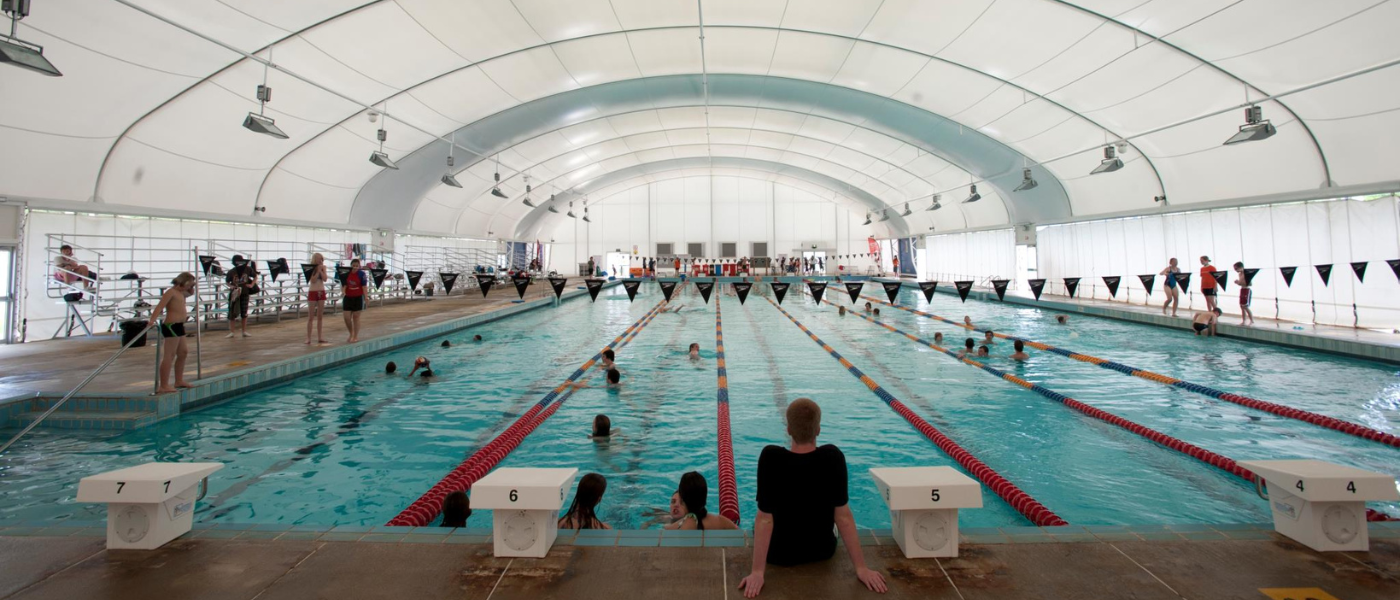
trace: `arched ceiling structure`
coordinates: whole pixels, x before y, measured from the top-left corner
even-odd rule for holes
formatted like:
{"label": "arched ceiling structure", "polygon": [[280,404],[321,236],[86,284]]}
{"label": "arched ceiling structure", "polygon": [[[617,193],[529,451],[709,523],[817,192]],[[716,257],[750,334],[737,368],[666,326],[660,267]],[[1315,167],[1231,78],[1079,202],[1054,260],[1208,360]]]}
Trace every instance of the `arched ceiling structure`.
{"label": "arched ceiling structure", "polygon": [[[667,161],[750,161],[846,198],[883,203],[894,213],[911,201],[916,215],[895,233],[1057,221],[1159,209],[1158,195],[1180,207],[1340,189],[1394,188],[1400,146],[1388,132],[1400,131],[1400,41],[1389,31],[1400,18],[1400,3],[1381,0],[1200,0],[1187,2],[1124,0],[548,0],[42,0],[19,26],[19,37],[39,43],[65,76],[53,78],[1,67],[0,194],[56,203],[97,202],[126,210],[171,209],[213,216],[269,218],[469,235],[523,231],[540,219],[519,202],[525,172],[536,186],[566,190],[643,172]],[[239,127],[265,77],[276,92],[266,111],[291,138],[259,136]],[[1222,146],[1243,121],[1239,108],[1256,101],[1279,131],[1264,142]],[[1125,168],[1089,177],[1107,143],[1121,142]],[[403,168],[387,172],[367,161],[380,126],[390,134],[382,149]],[[439,184],[451,145],[461,189]],[[1037,188],[1015,193],[1023,165],[1032,168]],[[489,195],[498,158],[507,201]],[[953,209],[975,182],[984,200]],[[932,194],[943,194],[943,211],[922,211]]]}

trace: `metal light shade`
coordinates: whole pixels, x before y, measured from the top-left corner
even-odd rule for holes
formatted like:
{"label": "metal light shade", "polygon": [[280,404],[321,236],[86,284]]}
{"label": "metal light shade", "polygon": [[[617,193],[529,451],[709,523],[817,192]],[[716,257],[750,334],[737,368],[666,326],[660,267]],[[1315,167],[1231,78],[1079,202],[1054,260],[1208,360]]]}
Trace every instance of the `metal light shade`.
{"label": "metal light shade", "polygon": [[7,63],[18,67],[28,69],[49,76],[62,76],[61,72],[49,61],[43,55],[43,47],[14,38],[2,36],[6,39],[0,39],[0,63]]}
{"label": "metal light shade", "polygon": [[901,216],[906,216],[904,217],[910,216],[912,215],[912,211],[908,203],[906,203],[905,211],[903,212]]}
{"label": "metal light shade", "polygon": [[441,178],[441,182],[452,187],[461,188],[463,187],[461,183],[457,181],[451,173],[447,173]]}
{"label": "metal light shade", "polygon": [[559,212],[553,203],[552,203],[547,208],[548,212],[558,214]]}
{"label": "metal light shade", "polygon": [[507,199],[509,197],[498,188],[500,187],[493,187],[491,191],[492,195],[503,199]]}
{"label": "metal light shade", "polygon": [[879,222],[883,222],[888,221],[890,217],[888,215],[886,210],[882,209],[881,213],[882,217],[879,221]]}
{"label": "metal light shade", "polygon": [[373,164],[390,169],[397,170],[399,167],[391,160],[387,154],[381,151],[374,151],[369,159]]}
{"label": "metal light shade", "polygon": [[1018,192],[1032,189],[1038,186],[1038,182],[1032,177],[1030,168],[1023,168],[1023,180],[1013,191]]}
{"label": "metal light shade", "polygon": [[1121,169],[1124,165],[1123,161],[1117,157],[1116,150],[1113,146],[1106,146],[1104,149],[1104,158],[1099,166],[1091,171],[1091,175],[1112,172]]}
{"label": "metal light shade", "polygon": [[964,200],[963,203],[972,203],[976,202],[981,199],[980,195],[977,191],[976,185],[974,184],[970,186],[970,194],[967,199]]}
{"label": "metal light shade", "polygon": [[588,210],[585,206],[584,213],[582,220],[585,222],[587,222],[591,223],[591,220],[588,214]]}
{"label": "metal light shade", "polygon": [[933,195],[931,205],[925,211],[935,211],[940,209],[941,207],[940,201],[941,197],[940,195]]}
{"label": "metal light shade", "polygon": [[243,123],[243,127],[251,131],[267,135],[281,139],[287,139],[290,137],[279,128],[275,126],[275,120],[269,117],[250,112]]}
{"label": "metal light shade", "polygon": [[572,210],[572,202],[570,202],[569,205],[569,209],[565,216],[567,216],[571,218],[577,218],[573,211]]}
{"label": "metal light shade", "polygon": [[871,216],[868,212],[866,215],[865,222],[862,224],[867,226],[872,224]]}
{"label": "metal light shade", "polygon": [[536,207],[536,205],[532,203],[531,199],[527,196],[523,198],[523,204],[528,207]]}

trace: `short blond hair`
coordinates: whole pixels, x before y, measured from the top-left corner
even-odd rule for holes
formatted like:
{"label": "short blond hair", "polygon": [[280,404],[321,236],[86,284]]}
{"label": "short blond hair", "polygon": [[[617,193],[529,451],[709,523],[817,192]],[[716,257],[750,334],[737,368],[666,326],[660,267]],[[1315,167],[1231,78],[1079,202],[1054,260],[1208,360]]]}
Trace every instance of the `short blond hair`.
{"label": "short blond hair", "polygon": [[196,280],[195,276],[188,272],[182,272],[172,280],[172,284],[177,287],[184,287]]}
{"label": "short blond hair", "polygon": [[814,443],[820,430],[821,409],[812,399],[803,397],[795,400],[787,407],[786,413],[787,429],[789,435],[795,443]]}

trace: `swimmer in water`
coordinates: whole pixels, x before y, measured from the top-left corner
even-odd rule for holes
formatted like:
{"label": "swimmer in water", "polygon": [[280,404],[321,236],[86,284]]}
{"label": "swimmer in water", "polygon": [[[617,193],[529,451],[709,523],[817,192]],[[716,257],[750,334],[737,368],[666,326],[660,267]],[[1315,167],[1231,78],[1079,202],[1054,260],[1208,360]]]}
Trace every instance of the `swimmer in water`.
{"label": "swimmer in water", "polygon": [[965,348],[963,350],[959,351],[957,357],[961,359],[974,352],[975,342],[974,338],[966,338],[964,344]]}
{"label": "swimmer in water", "polygon": [[975,327],[969,315],[965,315],[963,321],[964,325],[969,328]]}
{"label": "swimmer in water", "polygon": [[864,305],[864,311],[868,313],[872,311],[872,303],[867,301]]}
{"label": "swimmer in water", "polygon": [[451,342],[447,340],[442,341],[442,342],[440,346],[444,348],[448,348],[451,347]]}
{"label": "swimmer in water", "polygon": [[936,332],[933,339],[934,343],[941,346],[943,344],[944,338],[943,334],[940,332]]}
{"label": "swimmer in water", "polygon": [[420,369],[431,371],[430,362],[426,357],[420,356],[415,359],[413,368],[408,374],[409,378],[417,373]]}
{"label": "swimmer in water", "polygon": [[976,357],[989,357],[990,354],[988,346],[984,345],[978,346]]}
{"label": "swimmer in water", "polygon": [[1009,357],[1014,360],[1021,361],[1029,359],[1030,355],[1024,351],[1024,342],[1020,340],[1016,340],[1014,343],[1015,352]]}
{"label": "swimmer in water", "polygon": [[609,348],[604,350],[602,353],[602,357],[597,366],[604,371],[615,368],[615,353],[613,349]]}
{"label": "swimmer in water", "polygon": [[838,312],[839,316],[845,316],[847,311],[845,307],[844,306],[840,306],[837,308],[839,308]]}
{"label": "swimmer in water", "polygon": [[478,334],[474,336],[473,341],[476,342],[482,342],[483,340],[482,336]]}
{"label": "swimmer in water", "polygon": [[385,374],[393,374],[397,371],[397,366],[395,362],[389,361],[385,366]]}
{"label": "swimmer in water", "polygon": [[996,343],[994,333],[992,330],[986,330],[984,338],[983,343],[987,345],[992,345]]}
{"label": "swimmer in water", "polygon": [[1057,323],[1061,325],[1066,325],[1068,320],[1068,315],[1057,315],[1056,318]]}
{"label": "swimmer in water", "polygon": [[701,360],[700,353],[700,347],[698,343],[690,343],[688,350],[688,356],[689,360],[693,361],[697,361]]}
{"label": "swimmer in water", "polygon": [[1192,326],[1197,336],[1206,336],[1208,337],[1217,335],[1216,328],[1221,311],[1218,307],[1207,311],[1197,312],[1193,319]]}
{"label": "swimmer in water", "polygon": [[881,315],[880,309],[876,308],[874,309],[873,310],[873,315],[877,317]]}
{"label": "swimmer in water", "polygon": [[592,432],[588,438],[597,441],[609,441],[617,431],[611,427],[611,421],[606,415],[599,414],[594,418]]}

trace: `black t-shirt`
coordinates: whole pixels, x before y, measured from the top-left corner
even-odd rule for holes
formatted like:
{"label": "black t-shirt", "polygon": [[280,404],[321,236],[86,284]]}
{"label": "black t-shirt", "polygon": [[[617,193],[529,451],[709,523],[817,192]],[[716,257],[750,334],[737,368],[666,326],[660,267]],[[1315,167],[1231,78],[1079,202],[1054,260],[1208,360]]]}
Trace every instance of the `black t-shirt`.
{"label": "black t-shirt", "polygon": [[835,445],[823,445],[811,453],[799,454],[778,446],[771,445],[764,448],[759,459],[757,501],[759,510],[773,515],[774,528],[768,552],[768,563],[776,565],[793,565],[828,559],[835,553],[836,544],[834,533],[834,510],[848,503],[848,478],[845,456]]}
{"label": "black t-shirt", "polygon": [[230,287],[241,287],[245,284],[253,281],[256,276],[256,272],[249,262],[244,265],[232,268],[227,272],[226,281]]}

